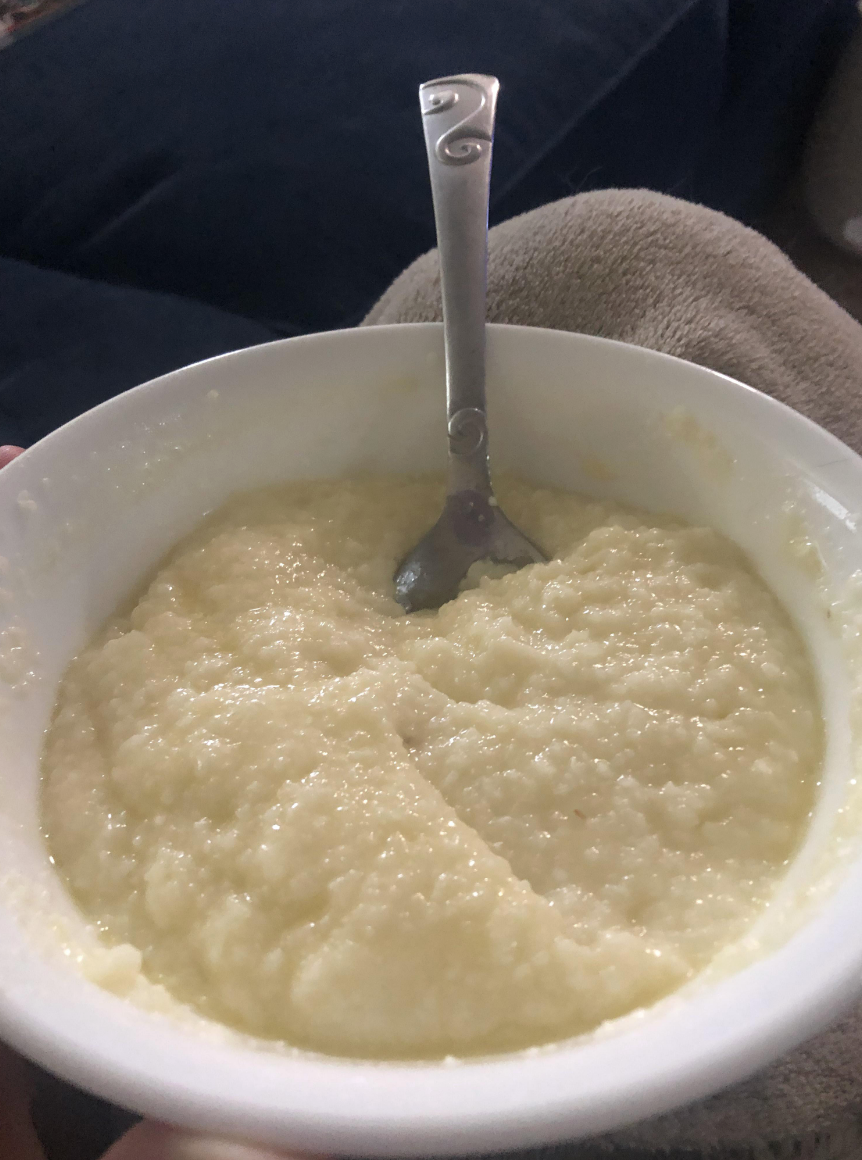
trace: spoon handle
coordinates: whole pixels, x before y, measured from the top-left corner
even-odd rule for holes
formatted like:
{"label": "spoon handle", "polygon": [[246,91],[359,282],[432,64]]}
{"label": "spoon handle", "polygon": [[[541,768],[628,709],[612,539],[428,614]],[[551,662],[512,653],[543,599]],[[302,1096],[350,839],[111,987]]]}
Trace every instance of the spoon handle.
{"label": "spoon handle", "polygon": [[488,209],[493,134],[499,82],[496,78],[473,73],[432,80],[421,85],[419,90],[432,190],[442,283],[449,446],[449,492],[472,490],[490,498],[491,490],[488,460],[488,439],[485,393],[485,331]]}

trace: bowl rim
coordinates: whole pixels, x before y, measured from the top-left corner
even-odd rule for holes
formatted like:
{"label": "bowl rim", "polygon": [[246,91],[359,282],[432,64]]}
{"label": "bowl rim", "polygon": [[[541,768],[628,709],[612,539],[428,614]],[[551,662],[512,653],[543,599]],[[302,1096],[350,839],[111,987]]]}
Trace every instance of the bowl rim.
{"label": "bowl rim", "polygon": [[[539,1145],[617,1128],[689,1102],[742,1079],[825,1026],[862,991],[862,926],[852,924],[862,889],[861,858],[815,916],[779,950],[710,988],[699,1002],[703,1013],[729,1011],[738,1002],[741,980],[745,982],[747,1021],[715,1037],[708,1049],[678,1040],[672,1059],[658,1052],[610,1091],[586,1087],[575,1093],[560,1080],[585,1046],[583,1041],[564,1042],[533,1052],[460,1062],[456,1065],[372,1063],[304,1056],[299,1059],[260,1054],[299,1086],[285,1098],[282,1085],[257,1095],[225,1085],[217,1092],[190,1073],[181,1080],[155,1075],[140,1062],[108,1054],[84,1055],[82,1038],[50,1027],[0,988],[0,1027],[7,1042],[68,1081],[132,1109],[180,1125],[309,1150],[368,1155],[447,1155]],[[278,340],[201,360],[118,394],[51,433],[2,470],[0,489],[11,488],[35,456],[50,452],[52,444],[133,396],[180,385],[190,371],[253,357],[261,350],[355,341],[361,335],[380,342],[389,333],[441,331],[441,323],[412,323],[347,329]],[[544,340],[623,350],[653,361],[679,364],[739,395],[809,442],[850,463],[862,486],[862,459],[834,435],[780,401],[726,375],[670,355],[610,339],[544,328],[489,324],[489,332],[539,334]],[[799,974],[793,993],[783,993],[771,982],[777,960],[787,960]],[[411,1106],[406,1095],[425,1084],[433,1073],[438,1099]],[[675,1035],[686,1028],[671,1008],[656,1022]],[[313,1072],[314,1101],[299,1081]],[[332,1099],[333,1084],[341,1085],[342,1106]],[[612,1038],[588,1043],[591,1053]],[[127,1001],[106,997],[127,1011]]]}

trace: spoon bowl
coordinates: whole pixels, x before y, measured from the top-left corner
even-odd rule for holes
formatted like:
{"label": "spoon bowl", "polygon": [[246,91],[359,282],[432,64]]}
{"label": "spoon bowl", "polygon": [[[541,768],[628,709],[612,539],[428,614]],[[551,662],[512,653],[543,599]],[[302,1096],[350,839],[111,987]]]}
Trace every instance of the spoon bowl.
{"label": "spoon bowl", "polygon": [[485,561],[509,570],[516,570],[531,563],[544,562],[546,557],[502,512],[494,497],[469,489],[449,494],[443,512],[437,522],[402,561],[395,576],[396,599],[408,612],[437,608],[456,596],[473,566]]}

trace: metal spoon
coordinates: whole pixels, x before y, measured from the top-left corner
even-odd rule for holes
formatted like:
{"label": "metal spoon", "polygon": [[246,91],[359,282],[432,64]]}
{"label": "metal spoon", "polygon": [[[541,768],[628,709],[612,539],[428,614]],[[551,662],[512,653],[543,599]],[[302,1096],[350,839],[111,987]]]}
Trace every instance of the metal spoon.
{"label": "metal spoon", "polygon": [[440,519],[399,564],[394,577],[396,599],[409,612],[437,607],[454,598],[472,565],[486,560],[516,568],[547,559],[538,548],[512,524],[496,503],[490,479],[485,391],[485,323],[488,210],[493,132],[499,82],[495,77],[467,74],[428,81],[419,87],[434,206],[442,284],[449,445],[447,498]]}

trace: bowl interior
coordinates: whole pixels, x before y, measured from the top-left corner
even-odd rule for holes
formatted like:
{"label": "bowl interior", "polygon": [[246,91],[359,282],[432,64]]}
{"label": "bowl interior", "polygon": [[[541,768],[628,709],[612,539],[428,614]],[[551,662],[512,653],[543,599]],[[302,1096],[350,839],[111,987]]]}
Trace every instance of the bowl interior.
{"label": "bowl interior", "polygon": [[[772,400],[713,373],[655,353],[583,336],[509,327],[489,328],[489,398],[493,462],[530,479],[708,523],[736,539],[792,614],[816,658],[828,738],[822,793],[808,839],[790,870],[781,894],[745,947],[731,951],[713,981],[579,1041],[514,1057],[453,1065],[373,1065],[261,1050],[190,1018],[185,1024],[127,1003],[84,980],[63,950],[93,939],[52,873],[38,827],[38,758],[58,679],[71,657],[173,544],[232,493],[292,478],[440,470],[444,454],[442,334],[433,325],[369,328],[276,343],[200,363],[121,396],[50,435],[0,476],[0,1033],[58,1073],[144,1113],[270,1143],[356,1154],[438,1154],[511,1147],[597,1132],[669,1108],[737,1079],[820,1026],[853,996],[862,960],[862,935],[852,917],[862,878],[858,844],[862,815],[854,806],[854,745],[850,723],[856,667],[827,603],[851,589],[862,559],[857,523],[862,497],[862,461],[834,438]],[[803,913],[801,905],[841,862],[841,883]]]}

